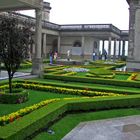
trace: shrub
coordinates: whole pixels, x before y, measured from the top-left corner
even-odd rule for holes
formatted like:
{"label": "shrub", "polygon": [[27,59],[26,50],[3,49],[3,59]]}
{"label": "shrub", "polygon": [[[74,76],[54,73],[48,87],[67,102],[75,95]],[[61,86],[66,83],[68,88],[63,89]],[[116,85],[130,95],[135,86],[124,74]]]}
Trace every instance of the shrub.
{"label": "shrub", "polygon": [[95,78],[87,77],[89,78],[85,77],[79,77],[73,76],[75,77],[69,76],[62,76],[47,74],[45,74],[43,75],[44,79],[48,79],[59,80],[66,81],[75,82],[90,83],[100,84],[111,85],[123,86],[130,87],[140,87],[140,83],[135,81],[126,81],[122,80],[110,79],[112,80],[108,79],[99,78]]}
{"label": "shrub", "polygon": [[61,99],[51,99],[49,100],[41,101],[41,102],[28,107],[26,107],[10,114],[2,116],[1,118],[0,116],[0,126],[3,126],[7,124],[12,122],[20,117],[22,117],[30,113],[35,110],[47,105],[53,102],[60,100]]}
{"label": "shrub", "polygon": [[136,80],[136,78],[138,74],[136,73],[132,73],[127,80],[129,81],[134,80]]}
{"label": "shrub", "polygon": [[112,75],[114,73],[109,70],[101,68],[98,68],[94,70],[90,70],[89,73],[96,75]]}
{"label": "shrub", "polygon": [[56,120],[65,113],[73,111],[81,111],[102,110],[109,109],[124,108],[139,107],[140,105],[140,97],[139,95],[137,96],[115,97],[116,98],[110,97],[112,98],[100,98],[92,99],[94,98],[82,99],[78,98],[74,99],[66,98],[68,99],[61,99],[61,100],[48,105],[47,107],[43,107],[27,115],[22,118],[17,120],[12,123],[8,124],[7,126],[1,127],[0,128],[0,139],[4,140],[14,140],[18,139],[22,140],[27,138],[26,137],[31,135],[32,134],[36,131],[44,127],[46,127],[53,123]]}
{"label": "shrub", "polygon": [[13,104],[19,104],[24,102],[28,100],[29,96],[29,94],[27,90],[19,89],[13,89],[14,92],[12,93],[8,93],[8,90],[2,91],[0,93],[0,103]]}
{"label": "shrub", "polygon": [[135,79],[136,81],[140,81],[140,75],[139,73]]}
{"label": "shrub", "polygon": [[26,89],[31,89],[44,91],[48,91],[60,94],[68,94],[85,96],[93,97],[94,96],[118,96],[120,95],[116,93],[102,92],[98,91],[94,91],[87,89],[89,90],[85,89],[77,89],[62,87],[57,87],[45,85],[35,84],[36,83],[32,84],[22,83],[24,84],[18,84],[14,85],[17,87],[21,87],[21,86]]}

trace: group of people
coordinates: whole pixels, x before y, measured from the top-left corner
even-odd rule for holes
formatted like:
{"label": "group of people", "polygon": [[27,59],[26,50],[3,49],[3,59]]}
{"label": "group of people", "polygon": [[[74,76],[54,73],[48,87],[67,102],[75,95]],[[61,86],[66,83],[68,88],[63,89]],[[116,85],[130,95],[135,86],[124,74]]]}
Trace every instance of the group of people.
{"label": "group of people", "polygon": [[56,60],[58,56],[58,55],[57,51],[53,52],[52,49],[49,54],[50,60],[50,64],[53,64],[53,60]]}
{"label": "group of people", "polygon": [[[57,51],[53,52],[51,49],[49,53],[50,64],[53,64],[53,61],[56,60],[57,60],[58,56],[58,52]],[[67,60],[70,61],[71,51],[69,49],[67,52]]]}
{"label": "group of people", "polygon": [[[102,53],[102,55],[100,55],[100,52],[98,57],[97,53],[95,52],[93,52],[92,56],[93,54],[93,61],[97,60],[98,58],[99,57],[100,60],[100,56],[101,56],[101,59],[106,60],[107,58],[107,53],[105,49],[104,49]],[[53,52],[51,49],[49,54],[50,60],[50,64],[53,64],[53,60],[57,60],[58,54],[58,52],[57,51]],[[70,61],[70,54],[71,54],[69,49],[67,52],[67,60]]]}
{"label": "group of people", "polygon": [[100,51],[98,55],[96,52],[93,52],[92,57],[93,57],[93,61],[94,61],[98,59],[107,60],[107,51],[104,49],[102,53],[102,55]]}

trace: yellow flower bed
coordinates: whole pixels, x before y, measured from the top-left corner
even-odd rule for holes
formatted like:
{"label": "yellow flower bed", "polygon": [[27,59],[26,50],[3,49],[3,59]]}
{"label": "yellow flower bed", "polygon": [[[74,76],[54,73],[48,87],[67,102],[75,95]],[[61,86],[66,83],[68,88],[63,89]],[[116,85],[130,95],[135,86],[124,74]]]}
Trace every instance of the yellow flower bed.
{"label": "yellow flower bed", "polygon": [[23,82],[22,86],[23,88],[30,89],[41,90],[45,91],[49,91],[61,94],[69,94],[78,95],[89,96],[93,97],[91,96],[118,96],[121,94],[114,93],[102,92],[96,91],[92,91],[88,89],[83,90],[81,89],[73,89],[61,87],[56,87],[44,85],[34,84],[24,84]]}
{"label": "yellow flower bed", "polygon": [[63,76],[67,76],[74,75],[78,72],[69,72],[67,73],[61,75]]}
{"label": "yellow flower bed", "polygon": [[110,97],[108,96],[99,96],[97,97],[82,97],[78,98],[80,97],[65,98],[61,98],[51,99],[43,101],[40,102],[40,103],[32,105],[33,106],[26,107],[15,112],[11,113],[7,115],[5,115],[1,117],[0,118],[0,126],[3,126],[16,120],[22,117],[27,114],[31,113],[31,112],[40,108],[54,102],[64,100],[72,100],[87,99],[97,98],[104,97]]}
{"label": "yellow flower bed", "polygon": [[135,80],[135,79],[138,74],[139,73],[132,73],[128,78],[127,80],[130,81]]}
{"label": "yellow flower bed", "polygon": [[0,124],[1,126],[9,123],[12,122],[17,119],[24,116],[24,115],[28,114],[33,111],[49,104],[56,101],[61,100],[59,99],[49,99],[51,100],[46,100],[41,102],[37,104],[31,105],[33,106],[26,107],[10,114],[2,116],[1,118],[0,116]]}

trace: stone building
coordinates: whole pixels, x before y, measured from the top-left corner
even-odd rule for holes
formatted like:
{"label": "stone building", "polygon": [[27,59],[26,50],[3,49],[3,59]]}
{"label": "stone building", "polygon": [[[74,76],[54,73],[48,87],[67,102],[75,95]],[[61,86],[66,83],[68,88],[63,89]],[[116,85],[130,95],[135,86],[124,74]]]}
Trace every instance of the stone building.
{"label": "stone building", "polygon": [[[17,5],[13,6],[12,4],[15,3],[11,1],[9,5],[6,4],[10,2],[7,0],[3,1],[2,5],[3,4],[0,8],[3,12],[4,9],[5,11],[10,10],[15,10],[15,6],[17,11],[17,9],[23,10],[21,9],[35,9],[36,13],[36,18],[31,17],[17,13],[13,13],[14,17],[18,18],[21,22],[21,24],[25,21],[29,22],[30,23],[34,26],[33,29],[36,33],[34,40],[35,43],[30,46],[31,48],[31,54],[33,62],[33,74],[39,74],[41,70],[41,66],[42,58],[47,58],[51,49],[53,52],[57,51],[58,53],[59,58],[62,59],[66,58],[67,51],[70,50],[71,55],[71,59],[82,60],[92,60],[93,58],[92,56],[94,52],[97,56],[96,59],[99,59],[101,54],[106,50],[107,54],[107,59],[111,59],[115,60],[117,58],[123,58],[126,54],[126,43],[128,40],[128,31],[118,29],[118,28],[111,24],[80,24],[60,25],[56,24],[49,21],[51,6],[50,8],[50,3],[46,2],[43,2],[43,0],[37,0],[38,4],[37,5],[35,0],[33,0],[29,2],[26,0],[16,0]],[[27,7],[27,2],[28,4],[31,7]],[[2,8],[5,6],[7,8]],[[20,4],[22,4],[22,8],[21,6]]]}
{"label": "stone building", "polygon": [[130,17],[129,22],[129,39],[128,54],[127,65],[127,69],[130,71],[139,71],[140,69],[140,0],[127,0],[127,1],[129,5],[129,12],[130,16],[128,17]]}
{"label": "stone building", "polygon": [[[111,24],[78,24],[60,25],[53,23],[52,24],[49,20],[51,7],[50,8],[50,3],[46,2],[43,2],[42,19],[42,40],[41,55],[43,58],[47,58],[49,54],[49,52],[51,49],[54,53],[56,50],[58,53],[59,58],[62,59],[66,58],[66,54],[69,49],[71,53],[71,59],[82,60],[90,60],[94,57],[92,57],[93,52],[95,52],[97,56],[97,59],[99,59],[99,56],[102,55],[104,48],[106,51],[108,56],[106,57],[109,59],[123,58],[126,54],[126,43],[128,40],[128,31],[126,30],[121,30]],[[25,20],[33,24],[34,26],[36,22],[35,18],[24,15],[17,13],[13,13],[21,22]],[[32,47],[31,51],[33,56],[36,54],[34,44],[30,47]],[[105,48],[105,44],[106,42],[106,46]]]}

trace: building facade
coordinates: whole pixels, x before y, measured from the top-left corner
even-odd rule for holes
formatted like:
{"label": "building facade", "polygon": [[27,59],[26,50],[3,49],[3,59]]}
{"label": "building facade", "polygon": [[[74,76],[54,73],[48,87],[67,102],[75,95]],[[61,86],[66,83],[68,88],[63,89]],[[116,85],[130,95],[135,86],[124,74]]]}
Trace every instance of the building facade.
{"label": "building facade", "polygon": [[129,5],[129,16],[130,14],[129,23],[129,41],[128,54],[127,65],[127,69],[130,71],[139,71],[140,69],[140,0],[127,0],[127,1]]}
{"label": "building facade", "polygon": [[[105,55],[105,51],[108,60],[112,59],[114,60],[124,58],[126,55],[126,50],[128,38],[128,31],[126,30],[121,30],[111,24],[78,24],[60,25],[53,23],[51,23],[49,18],[50,16],[50,9],[51,11],[50,3],[46,2],[42,2],[43,5],[41,9],[36,9],[36,18],[35,18],[17,13],[11,13],[15,16],[14,17],[19,19],[20,23],[20,24],[24,24],[25,21],[32,25],[32,30],[36,32],[36,36],[34,38],[34,43],[30,46],[31,50],[30,55],[33,62],[33,70],[34,70],[33,74],[39,74],[41,70],[41,59],[43,58],[47,58],[49,57],[49,53],[50,51],[55,52],[59,53],[58,54],[59,59],[66,59],[68,49],[70,52],[72,61],[73,60],[82,60],[80,61],[89,60],[93,60],[93,55],[95,55],[96,60],[100,59],[104,59],[106,58],[101,56]],[[5,12],[1,12],[1,16],[5,15],[5,16],[9,13]],[[36,40],[40,40],[41,38],[41,42]],[[40,26],[39,22],[40,24],[41,22],[41,28]],[[42,16],[39,15],[41,14]],[[35,19],[37,18],[38,20]],[[40,35],[41,32],[41,37]]]}
{"label": "building facade", "polygon": [[[95,53],[97,59],[101,58],[101,54],[102,56],[104,52],[104,49],[107,53],[107,59],[112,59],[114,60],[120,58],[124,58],[126,55],[126,50],[128,38],[128,31],[123,31],[111,24],[80,24],[60,25],[56,24],[49,21],[51,6],[50,8],[50,3],[46,2],[43,3],[42,18],[42,34],[41,39],[42,37],[41,48],[41,54],[42,58],[46,58],[50,55],[49,54],[50,51],[57,52],[60,59],[65,59],[67,55],[67,51],[70,50],[71,55],[71,59],[82,60],[92,60],[93,58],[93,54]],[[26,21],[35,26],[36,22],[36,19],[32,17],[27,16],[17,13],[13,13],[15,17],[19,19],[21,22]],[[36,53],[35,44],[32,44],[31,49],[31,56],[33,59]]]}

